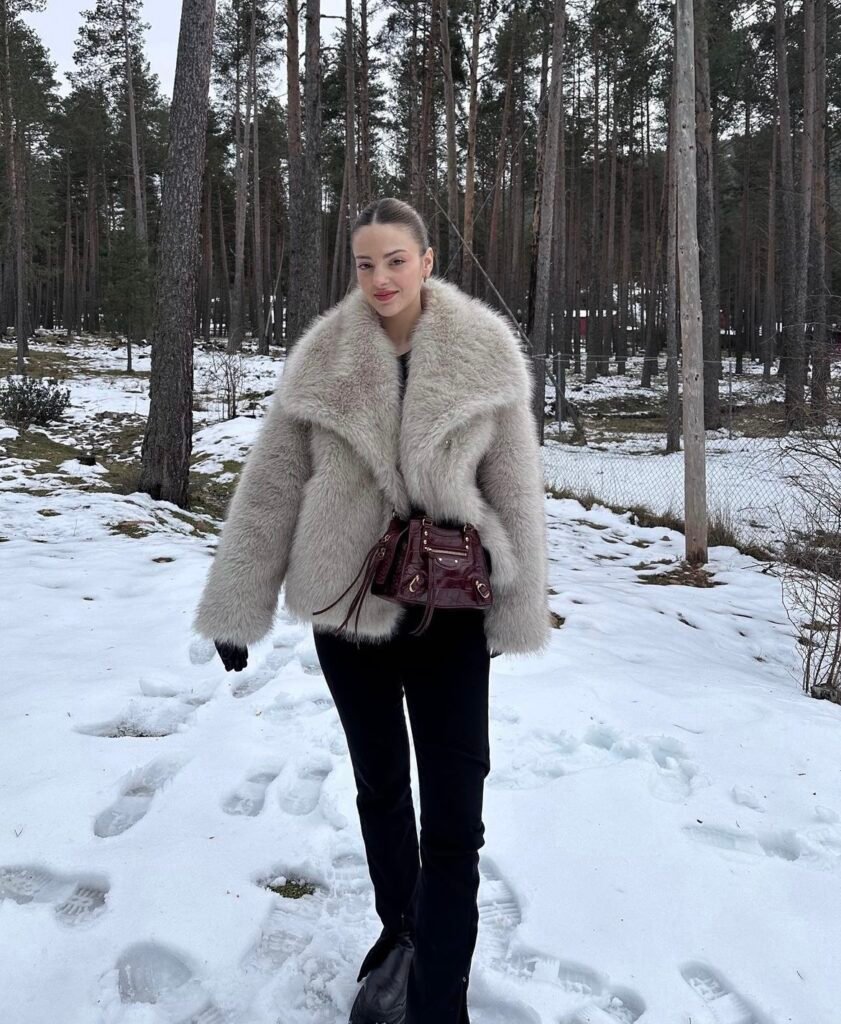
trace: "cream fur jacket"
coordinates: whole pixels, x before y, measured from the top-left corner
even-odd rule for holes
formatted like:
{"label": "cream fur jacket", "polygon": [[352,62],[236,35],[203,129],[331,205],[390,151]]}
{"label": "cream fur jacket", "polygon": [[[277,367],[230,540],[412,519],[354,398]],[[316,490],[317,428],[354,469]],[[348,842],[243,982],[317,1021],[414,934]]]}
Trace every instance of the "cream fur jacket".
{"label": "cream fur jacket", "polygon": [[[398,359],[377,315],[358,288],[313,321],[291,351],[255,443],[249,453],[231,502],[194,621],[194,629],[204,637],[245,646],[263,638],[272,627],[281,585],[285,584],[285,608],[297,619],[330,629],[342,623],[356,587],[328,613],[312,615],[329,604],[354,580],[369,549],[385,531],[393,508],[406,517],[413,503],[435,519],[474,523],[491,557],[492,606],[484,612],[487,647],[497,652],[536,653],[546,648],[549,634],[545,505],[541,457],[530,401],[531,371],[512,326],[489,305],[441,278],[430,277],[422,286],[423,311],[413,331],[411,364],[401,414]],[[348,626],[348,635],[378,641],[393,635],[406,608],[368,593],[361,610],[358,633]]]}

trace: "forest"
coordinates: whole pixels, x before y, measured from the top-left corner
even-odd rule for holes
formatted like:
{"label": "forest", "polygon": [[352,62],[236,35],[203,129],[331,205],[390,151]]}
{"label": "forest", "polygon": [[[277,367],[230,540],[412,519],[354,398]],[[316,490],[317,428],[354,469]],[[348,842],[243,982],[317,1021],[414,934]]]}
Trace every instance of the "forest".
{"label": "forest", "polygon": [[[643,352],[642,384],[663,371],[674,299],[668,179],[674,56],[674,8],[661,0],[605,0],[576,4],[421,0],[377,5],[373,31],[366,0],[329,16],[310,5],[323,30],[301,36],[305,5],[254,0],[218,0],[214,33],[195,323],[198,338],[226,337],[232,353],[249,337],[257,351],[292,345],[311,316],[338,300],[349,285],[348,223],[372,197],[399,194],[420,209],[431,229],[437,272],[510,312],[532,335],[554,10],[562,10],[561,103],[546,349],[587,379],[626,372],[626,359]],[[695,0],[696,155],[707,428],[720,427],[719,381],[722,346],[735,357],[737,374],[746,360],[763,363],[765,377],[784,376],[787,427],[826,409],[830,354],[838,344],[841,63],[841,16],[827,0],[763,3]],[[2,120],[0,231],[0,330],[25,342],[35,331],[112,332],[137,342],[151,339],[163,172],[168,138],[169,101],[147,59],[142,0],[98,0],[79,27],[69,88],[62,91],[50,55],[25,18],[45,0],[1,0],[0,7],[0,85]]]}

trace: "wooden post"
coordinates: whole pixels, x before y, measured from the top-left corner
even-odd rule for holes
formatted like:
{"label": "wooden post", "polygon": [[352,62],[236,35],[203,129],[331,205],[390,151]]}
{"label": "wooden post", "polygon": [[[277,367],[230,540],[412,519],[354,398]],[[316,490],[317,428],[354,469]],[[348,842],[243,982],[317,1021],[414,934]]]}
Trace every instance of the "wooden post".
{"label": "wooden post", "polygon": [[685,456],[684,475],[686,560],[692,564],[704,564],[707,560],[707,519],[705,457],[703,345],[697,226],[697,194],[693,7],[692,0],[678,0],[676,20],[677,130],[676,168],[678,257],[680,288],[680,316],[683,353],[683,419]]}

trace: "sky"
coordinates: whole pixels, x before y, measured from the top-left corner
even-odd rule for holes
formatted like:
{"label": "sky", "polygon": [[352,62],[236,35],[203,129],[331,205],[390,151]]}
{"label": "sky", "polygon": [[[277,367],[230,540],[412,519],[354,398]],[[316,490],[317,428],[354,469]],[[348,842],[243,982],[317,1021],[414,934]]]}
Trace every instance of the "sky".
{"label": "sky", "polygon": [[[82,12],[93,7],[96,0],[47,0],[46,11],[26,15],[27,22],[35,29],[57,65],[57,76],[63,93],[69,88],[65,75],[73,66],[73,55],[78,29],[82,22]],[[143,18],[150,26],[146,36],[146,54],[153,70],[160,79],[162,91],[170,97],[174,79],[181,6],[180,0],[145,0],[143,7]],[[321,0],[322,15],[343,15],[345,7],[343,0]],[[322,38],[329,39],[332,35],[337,22],[328,16],[322,20]],[[302,22],[301,31],[302,44],[304,27]]]}

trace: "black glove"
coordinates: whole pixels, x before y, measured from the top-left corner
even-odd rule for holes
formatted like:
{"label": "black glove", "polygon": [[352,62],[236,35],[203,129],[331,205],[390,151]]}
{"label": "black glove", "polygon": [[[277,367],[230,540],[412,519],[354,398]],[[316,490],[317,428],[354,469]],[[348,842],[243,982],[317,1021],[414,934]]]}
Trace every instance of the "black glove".
{"label": "black glove", "polygon": [[247,647],[243,647],[222,641],[213,641],[226,670],[227,671],[240,671],[247,665],[248,655]]}

